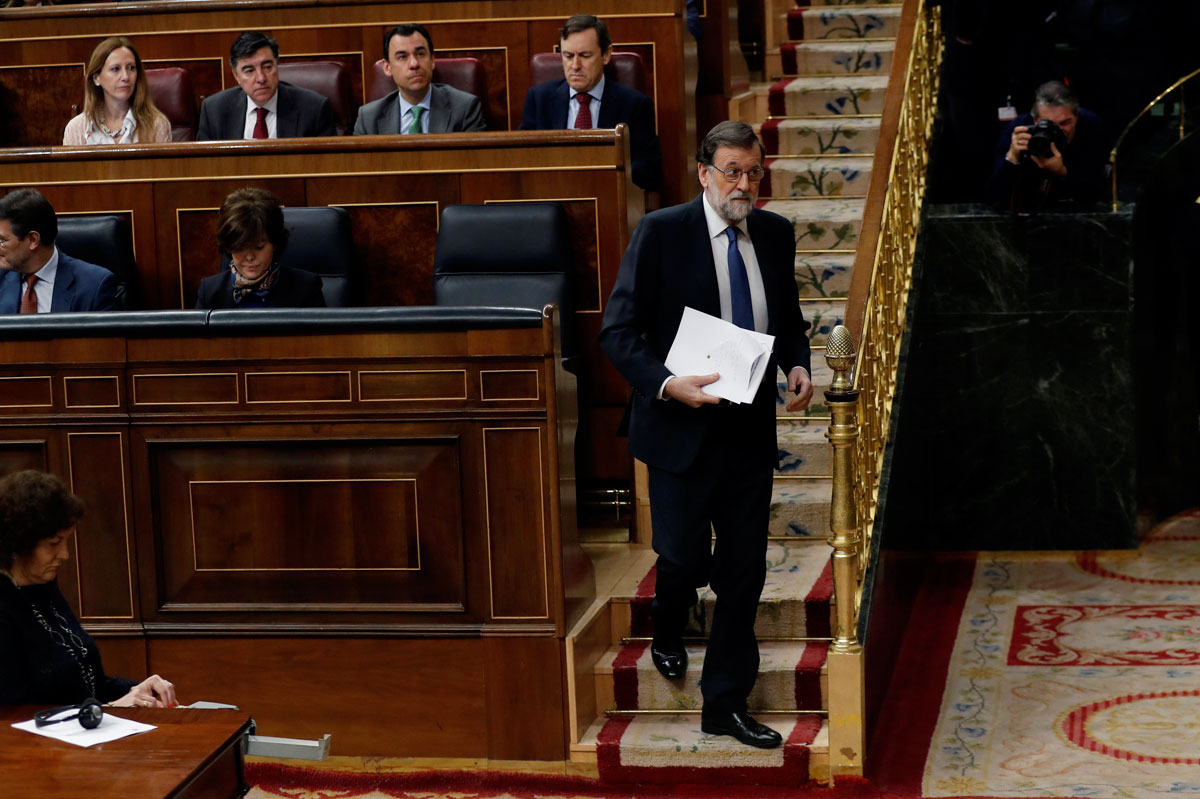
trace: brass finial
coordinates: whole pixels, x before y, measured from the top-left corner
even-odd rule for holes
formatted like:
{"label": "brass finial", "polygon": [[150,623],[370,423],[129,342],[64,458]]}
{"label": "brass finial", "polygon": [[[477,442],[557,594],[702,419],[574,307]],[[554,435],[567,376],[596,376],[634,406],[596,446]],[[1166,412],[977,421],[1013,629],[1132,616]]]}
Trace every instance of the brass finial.
{"label": "brass finial", "polygon": [[826,344],[825,357],[828,365],[834,372],[834,379],[829,390],[836,393],[843,393],[851,390],[852,386],[849,380],[849,371],[854,363],[856,354],[852,337],[847,328],[842,325],[836,325],[830,334]]}

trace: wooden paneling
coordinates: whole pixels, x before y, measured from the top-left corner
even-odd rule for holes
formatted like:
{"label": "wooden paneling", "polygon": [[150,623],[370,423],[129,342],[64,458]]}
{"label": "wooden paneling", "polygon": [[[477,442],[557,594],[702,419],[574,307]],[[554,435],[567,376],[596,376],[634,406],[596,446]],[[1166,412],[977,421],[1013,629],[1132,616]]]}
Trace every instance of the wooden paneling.
{"label": "wooden paneling", "polygon": [[131,533],[127,502],[129,493],[123,433],[113,432],[68,432],[66,438],[71,490],[83,499],[88,512],[77,522],[74,540],[76,567],[79,578],[79,616],[84,621],[98,619],[133,620],[135,616],[134,582]]}
{"label": "wooden paneling", "polygon": [[548,568],[545,545],[545,499],[539,485],[545,468],[542,459],[542,438],[538,428],[510,429],[484,429],[484,459],[489,549],[491,616],[498,619],[534,619],[548,617]]}
{"label": "wooden paneling", "polygon": [[162,595],[154,599],[151,616],[238,607],[247,610],[307,610],[349,608],[359,605],[410,611],[459,612],[466,606],[461,508],[464,501],[458,449],[455,440],[341,439],[328,434],[286,439],[247,440],[257,429],[226,427],[218,439],[194,429],[186,442],[162,438],[167,431],[148,429],[146,444],[155,495],[156,558],[162,565]]}
{"label": "wooden paneling", "polygon": [[[150,669],[175,682],[181,702],[205,699],[235,704],[253,713],[260,734],[315,739],[332,732],[331,755],[426,757],[430,756],[488,757],[487,664],[482,640],[385,639],[211,638],[151,640]],[[512,673],[496,675],[502,694],[525,680]],[[495,734],[509,738],[512,729],[499,728]],[[549,759],[557,755],[543,751],[533,756]]]}
{"label": "wooden paneling", "polygon": [[[561,760],[567,757],[566,739],[560,734],[566,714],[564,695],[564,673],[552,665],[563,660],[563,642],[554,638],[523,640],[499,637],[485,639],[487,691],[488,758],[502,760],[550,759]],[[521,674],[521,679],[513,681],[507,675]]]}
{"label": "wooden paneling", "polygon": [[84,62],[72,63],[65,59],[53,58],[36,66],[25,68],[14,65],[0,66],[0,146],[8,147],[23,146],[31,143],[46,144],[62,144],[64,127],[70,118],[82,110]]}

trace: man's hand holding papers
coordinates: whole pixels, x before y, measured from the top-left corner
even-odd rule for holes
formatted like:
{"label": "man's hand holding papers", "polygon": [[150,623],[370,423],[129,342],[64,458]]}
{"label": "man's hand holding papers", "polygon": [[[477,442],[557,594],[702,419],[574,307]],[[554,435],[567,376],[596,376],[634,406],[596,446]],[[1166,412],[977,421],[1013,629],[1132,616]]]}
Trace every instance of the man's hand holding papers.
{"label": "man's hand holding papers", "polygon": [[[677,376],[667,382],[664,393],[693,407],[722,398],[739,403],[748,403],[752,401],[767,370],[775,337],[743,329],[721,319],[687,307],[664,365]],[[713,399],[696,396],[697,392]]]}

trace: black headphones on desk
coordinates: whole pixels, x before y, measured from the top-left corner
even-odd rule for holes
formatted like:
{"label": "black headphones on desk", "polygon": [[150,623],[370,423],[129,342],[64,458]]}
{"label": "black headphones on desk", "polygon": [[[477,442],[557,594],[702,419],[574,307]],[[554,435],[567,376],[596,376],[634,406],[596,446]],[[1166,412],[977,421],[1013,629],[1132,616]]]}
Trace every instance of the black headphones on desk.
{"label": "black headphones on desk", "polygon": [[[35,714],[34,719],[36,727],[43,727],[52,724],[77,719],[82,727],[86,729],[95,729],[101,724],[104,713],[101,705],[95,698],[89,698],[82,703],[74,705],[68,705],[41,711]],[[78,710],[78,713],[60,718],[52,718],[65,711]]]}

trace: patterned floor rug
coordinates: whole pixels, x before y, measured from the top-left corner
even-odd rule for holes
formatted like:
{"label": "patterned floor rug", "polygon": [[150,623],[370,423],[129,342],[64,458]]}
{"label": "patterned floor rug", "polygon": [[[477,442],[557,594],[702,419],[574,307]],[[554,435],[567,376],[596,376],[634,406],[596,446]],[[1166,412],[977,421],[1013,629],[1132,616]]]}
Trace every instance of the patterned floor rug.
{"label": "patterned floor rug", "polygon": [[1109,799],[1146,799],[1157,796],[1200,796],[1200,512],[1188,512],[1154,528],[1136,551],[1069,553],[980,553],[954,642],[944,692],[921,780],[922,796],[1079,796]]}

